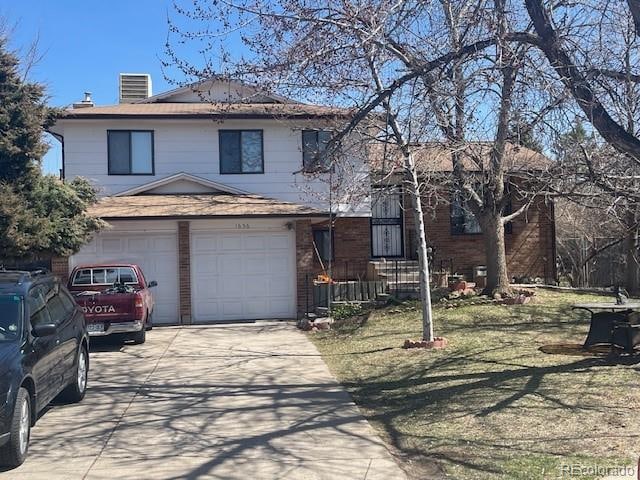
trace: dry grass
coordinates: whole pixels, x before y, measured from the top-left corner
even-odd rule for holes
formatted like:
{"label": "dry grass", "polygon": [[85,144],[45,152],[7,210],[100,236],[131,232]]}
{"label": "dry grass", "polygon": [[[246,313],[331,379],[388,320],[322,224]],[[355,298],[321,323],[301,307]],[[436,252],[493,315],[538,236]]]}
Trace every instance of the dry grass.
{"label": "dry grass", "polygon": [[561,478],[561,466],[565,464],[602,465],[616,466],[635,463],[640,450],[640,359],[633,358],[542,353],[540,347],[584,341],[588,327],[587,314],[570,310],[572,302],[598,300],[592,296],[558,293],[541,290],[530,304],[519,306],[472,306],[451,310],[437,309],[435,313],[436,334],[449,338],[450,346],[444,351],[405,350],[400,348],[405,338],[417,339],[420,335],[419,314],[415,306],[407,305],[374,311],[366,322],[355,322],[333,331],[311,336],[332,370],[347,387],[365,414],[386,440],[401,456],[415,478],[444,477],[464,480],[494,479],[525,480]]}

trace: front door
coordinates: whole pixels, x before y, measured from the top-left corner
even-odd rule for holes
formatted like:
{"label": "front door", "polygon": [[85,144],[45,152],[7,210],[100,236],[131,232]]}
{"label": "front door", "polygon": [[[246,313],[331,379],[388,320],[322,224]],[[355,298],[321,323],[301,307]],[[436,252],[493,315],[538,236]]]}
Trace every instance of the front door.
{"label": "front door", "polygon": [[403,220],[402,197],[399,187],[385,187],[373,190],[371,227],[372,243],[372,257],[403,257]]}

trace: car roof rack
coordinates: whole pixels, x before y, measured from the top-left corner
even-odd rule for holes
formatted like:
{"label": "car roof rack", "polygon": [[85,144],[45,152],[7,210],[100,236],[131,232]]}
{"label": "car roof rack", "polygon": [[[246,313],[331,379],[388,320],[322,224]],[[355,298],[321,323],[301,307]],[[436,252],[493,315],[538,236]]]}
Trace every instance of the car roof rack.
{"label": "car roof rack", "polygon": [[17,276],[17,284],[21,284],[30,279],[33,279],[38,277],[50,275],[51,273],[48,269],[40,268],[32,270],[16,269],[7,269],[3,264],[0,268],[0,274],[13,274]]}

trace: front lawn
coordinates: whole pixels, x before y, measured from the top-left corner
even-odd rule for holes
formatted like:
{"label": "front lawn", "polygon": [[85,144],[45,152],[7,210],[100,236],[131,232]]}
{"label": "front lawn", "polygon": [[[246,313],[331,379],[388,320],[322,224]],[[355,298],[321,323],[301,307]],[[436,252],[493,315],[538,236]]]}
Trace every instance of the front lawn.
{"label": "front lawn", "polygon": [[333,372],[344,383],[363,412],[402,460],[414,479],[450,477],[459,480],[500,479],[525,480],[562,478],[562,465],[579,464],[585,466],[624,466],[636,463],[640,449],[640,359],[581,355],[579,351],[550,354],[540,350],[554,351],[554,345],[582,343],[588,329],[588,315],[570,310],[571,303],[599,300],[598,297],[538,290],[531,304],[516,306],[470,306],[447,310],[439,307],[434,311],[436,334],[447,337],[450,343],[447,349],[439,351],[400,348],[406,338],[418,339],[420,335],[419,310],[410,304],[375,310],[365,322],[348,322],[335,330],[310,335]]}

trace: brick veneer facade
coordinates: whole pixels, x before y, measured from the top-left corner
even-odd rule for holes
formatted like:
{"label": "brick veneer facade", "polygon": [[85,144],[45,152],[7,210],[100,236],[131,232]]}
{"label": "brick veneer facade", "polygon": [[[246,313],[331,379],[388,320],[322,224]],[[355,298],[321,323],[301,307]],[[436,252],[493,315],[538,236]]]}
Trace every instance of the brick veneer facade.
{"label": "brick veneer facade", "polygon": [[179,297],[179,312],[181,324],[190,324],[192,320],[191,297],[191,274],[190,243],[190,222],[186,221],[178,221],[178,253]]}
{"label": "brick veneer facade", "polygon": [[[368,218],[339,218],[335,220],[334,231],[334,260],[332,264],[332,277],[337,280],[352,280],[366,277],[368,264],[371,257],[370,222]],[[314,249],[313,242],[313,229],[328,229],[328,221],[313,224],[308,220],[298,220],[296,224],[296,252],[298,315],[302,315],[306,311],[307,303],[312,304],[312,283],[314,278],[323,271]]]}
{"label": "brick veneer facade", "polygon": [[[533,204],[526,213],[516,218],[512,223],[512,232],[505,235],[505,240],[509,277],[538,277],[550,281],[555,279],[555,244],[553,224],[553,206],[540,199]],[[484,241],[482,234],[451,234],[450,208],[448,204],[442,203],[434,207],[425,206],[425,219],[428,241],[435,249],[435,270],[439,270],[441,264],[448,268],[452,263],[454,272],[463,274],[471,280],[473,267],[486,264]],[[410,257],[415,245],[415,224],[409,198],[405,195],[405,256]],[[513,208],[519,208],[514,203]]]}
{"label": "brick veneer facade", "polygon": [[59,278],[63,283],[67,283],[70,272],[69,269],[69,261],[68,257],[53,257],[51,260],[51,270],[53,274]]}

